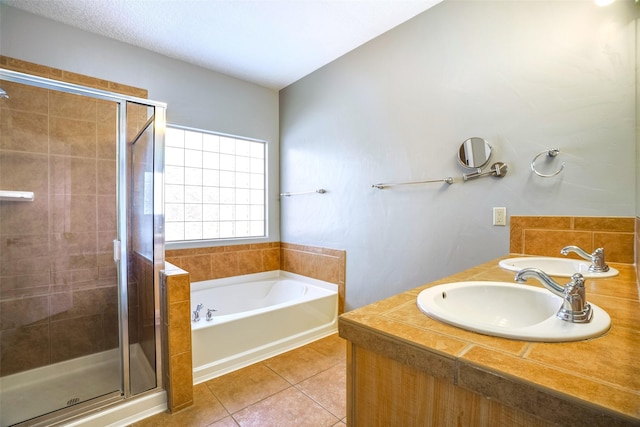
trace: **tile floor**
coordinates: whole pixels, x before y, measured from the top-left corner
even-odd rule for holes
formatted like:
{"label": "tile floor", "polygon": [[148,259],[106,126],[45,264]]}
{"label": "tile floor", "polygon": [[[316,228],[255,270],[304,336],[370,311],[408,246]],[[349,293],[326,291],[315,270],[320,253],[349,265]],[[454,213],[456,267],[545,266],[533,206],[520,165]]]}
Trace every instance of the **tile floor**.
{"label": "tile floor", "polygon": [[133,424],[133,427],[167,426],[210,427],[289,427],[342,427],[346,426],[346,343],[335,334],[256,364],[194,386],[194,405],[174,414],[162,413]]}

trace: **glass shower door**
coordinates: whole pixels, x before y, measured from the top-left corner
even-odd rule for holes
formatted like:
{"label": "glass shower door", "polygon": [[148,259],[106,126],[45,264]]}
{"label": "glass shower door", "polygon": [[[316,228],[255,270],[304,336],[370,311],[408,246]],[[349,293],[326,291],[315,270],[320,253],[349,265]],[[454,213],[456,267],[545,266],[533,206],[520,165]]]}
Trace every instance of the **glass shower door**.
{"label": "glass shower door", "polygon": [[[0,355],[1,426],[10,425],[65,408],[77,407],[98,397],[120,398],[123,392],[120,335],[119,289],[111,242],[116,236],[116,151],[119,103],[47,87],[36,86],[0,79],[0,85],[9,97],[0,99],[0,189],[3,195],[0,202]],[[29,196],[24,198],[14,197],[21,192]]]}
{"label": "glass shower door", "polygon": [[155,125],[156,121],[155,108],[127,101],[127,181],[128,185],[126,211],[129,272],[127,280],[128,293],[132,296],[129,301],[128,332],[131,394],[137,394],[156,387],[157,356],[157,343],[159,330],[156,326],[156,309],[159,297],[155,279],[154,244],[154,228],[156,221],[154,214],[154,193],[157,189],[154,183],[155,175],[154,170],[157,165],[155,161]]}
{"label": "glass shower door", "polygon": [[158,275],[163,266],[162,165],[162,143],[165,106],[161,103],[132,102],[133,98],[0,69],[0,99],[0,427],[23,423],[27,425],[46,425],[67,420],[161,387]]}

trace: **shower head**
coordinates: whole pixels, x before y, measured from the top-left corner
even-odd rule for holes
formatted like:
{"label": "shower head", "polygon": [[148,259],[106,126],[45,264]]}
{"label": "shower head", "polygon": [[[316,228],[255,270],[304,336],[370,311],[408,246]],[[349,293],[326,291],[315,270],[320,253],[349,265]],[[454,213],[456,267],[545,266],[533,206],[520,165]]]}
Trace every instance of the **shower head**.
{"label": "shower head", "polygon": [[0,98],[3,98],[8,99],[9,97],[5,90],[4,91],[1,87],[0,89]]}

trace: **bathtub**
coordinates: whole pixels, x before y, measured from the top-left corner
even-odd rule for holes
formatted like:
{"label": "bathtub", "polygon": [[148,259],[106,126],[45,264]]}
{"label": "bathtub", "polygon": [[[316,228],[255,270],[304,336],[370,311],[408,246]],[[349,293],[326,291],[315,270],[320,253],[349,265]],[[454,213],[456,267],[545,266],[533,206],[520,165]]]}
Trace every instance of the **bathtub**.
{"label": "bathtub", "polygon": [[[191,318],[198,304],[202,304],[199,322],[192,321],[192,349],[194,385],[303,345],[337,332],[338,285],[283,271],[260,273],[191,283]],[[211,319],[207,321],[207,311],[213,309]]]}

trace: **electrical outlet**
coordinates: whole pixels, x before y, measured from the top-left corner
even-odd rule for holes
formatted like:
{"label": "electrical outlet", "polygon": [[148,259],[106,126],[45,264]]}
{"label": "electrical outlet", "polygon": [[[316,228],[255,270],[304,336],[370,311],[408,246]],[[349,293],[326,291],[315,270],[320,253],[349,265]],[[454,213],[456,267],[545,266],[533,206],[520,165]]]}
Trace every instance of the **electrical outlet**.
{"label": "electrical outlet", "polygon": [[506,207],[493,207],[493,225],[496,226],[506,226]]}

